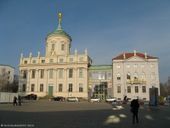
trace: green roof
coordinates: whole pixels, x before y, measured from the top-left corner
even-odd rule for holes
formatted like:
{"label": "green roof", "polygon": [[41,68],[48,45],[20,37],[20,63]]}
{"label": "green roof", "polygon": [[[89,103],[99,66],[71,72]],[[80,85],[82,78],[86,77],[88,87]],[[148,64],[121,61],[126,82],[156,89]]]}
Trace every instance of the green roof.
{"label": "green roof", "polygon": [[66,33],[63,29],[57,29],[55,30],[51,33],[48,34],[48,37],[53,36],[62,36],[68,38],[71,42],[72,40],[72,39],[70,35]]}
{"label": "green roof", "polygon": [[93,65],[89,67],[89,70],[112,70],[112,65]]}

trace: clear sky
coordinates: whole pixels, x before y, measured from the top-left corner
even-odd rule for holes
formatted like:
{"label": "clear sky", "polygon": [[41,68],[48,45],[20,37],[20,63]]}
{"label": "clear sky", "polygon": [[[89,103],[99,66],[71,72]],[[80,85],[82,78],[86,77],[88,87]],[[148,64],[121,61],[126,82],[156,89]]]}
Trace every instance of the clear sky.
{"label": "clear sky", "polygon": [[161,82],[166,82],[170,73],[170,0],[0,0],[0,64],[8,64],[15,67],[17,71],[21,52],[24,56],[28,56],[30,51],[34,54],[32,55],[36,57],[39,50],[43,56],[45,52],[45,39],[48,34],[57,28],[57,14],[59,11],[63,13],[63,17],[62,28],[73,38],[71,51],[73,52],[75,48],[79,52],[83,52],[85,48],[87,48],[90,56],[93,60],[93,64],[112,64],[112,58],[123,52],[133,52],[133,50],[137,50],[139,52],[146,52],[150,55],[159,57],[159,64],[160,78]]}

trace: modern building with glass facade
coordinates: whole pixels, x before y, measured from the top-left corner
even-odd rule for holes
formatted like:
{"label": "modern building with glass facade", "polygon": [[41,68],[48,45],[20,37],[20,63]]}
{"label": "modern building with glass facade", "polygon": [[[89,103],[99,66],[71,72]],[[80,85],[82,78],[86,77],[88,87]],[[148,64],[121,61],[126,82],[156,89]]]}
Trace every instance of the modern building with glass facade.
{"label": "modern building with glass facade", "polygon": [[104,98],[113,96],[113,92],[112,77],[112,65],[92,65],[91,67],[90,65],[88,72],[89,70],[89,96],[92,97],[96,97],[102,99],[106,99]]}

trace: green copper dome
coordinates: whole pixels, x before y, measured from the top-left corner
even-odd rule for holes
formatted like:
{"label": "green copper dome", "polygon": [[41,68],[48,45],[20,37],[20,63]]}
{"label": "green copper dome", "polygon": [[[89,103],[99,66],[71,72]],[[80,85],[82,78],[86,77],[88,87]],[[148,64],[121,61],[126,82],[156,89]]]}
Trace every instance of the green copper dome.
{"label": "green copper dome", "polygon": [[70,34],[68,34],[62,29],[61,24],[62,18],[62,14],[60,13],[58,13],[58,28],[51,33],[49,33],[47,37],[54,36],[62,36],[67,38],[71,41],[72,41],[71,36],[68,35]]}
{"label": "green copper dome", "polygon": [[67,34],[64,30],[60,29],[57,29],[51,33],[48,34],[48,37],[53,36],[62,36],[68,38],[71,42],[72,40],[71,36],[68,35],[70,34]]}

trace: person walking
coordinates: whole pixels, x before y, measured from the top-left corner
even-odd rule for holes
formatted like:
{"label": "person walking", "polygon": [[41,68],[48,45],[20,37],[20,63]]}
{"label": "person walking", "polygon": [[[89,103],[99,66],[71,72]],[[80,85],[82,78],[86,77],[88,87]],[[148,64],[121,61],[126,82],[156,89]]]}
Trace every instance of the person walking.
{"label": "person walking", "polygon": [[18,96],[18,105],[21,106],[21,96]]}
{"label": "person walking", "polygon": [[13,106],[17,106],[17,98],[18,97],[14,96],[13,101]]}
{"label": "person walking", "polygon": [[138,123],[139,123],[138,113],[139,105],[138,99],[133,99],[131,102],[130,107],[131,105],[131,111],[133,115],[132,118],[133,118],[132,123],[135,124],[135,119],[137,124]]}

